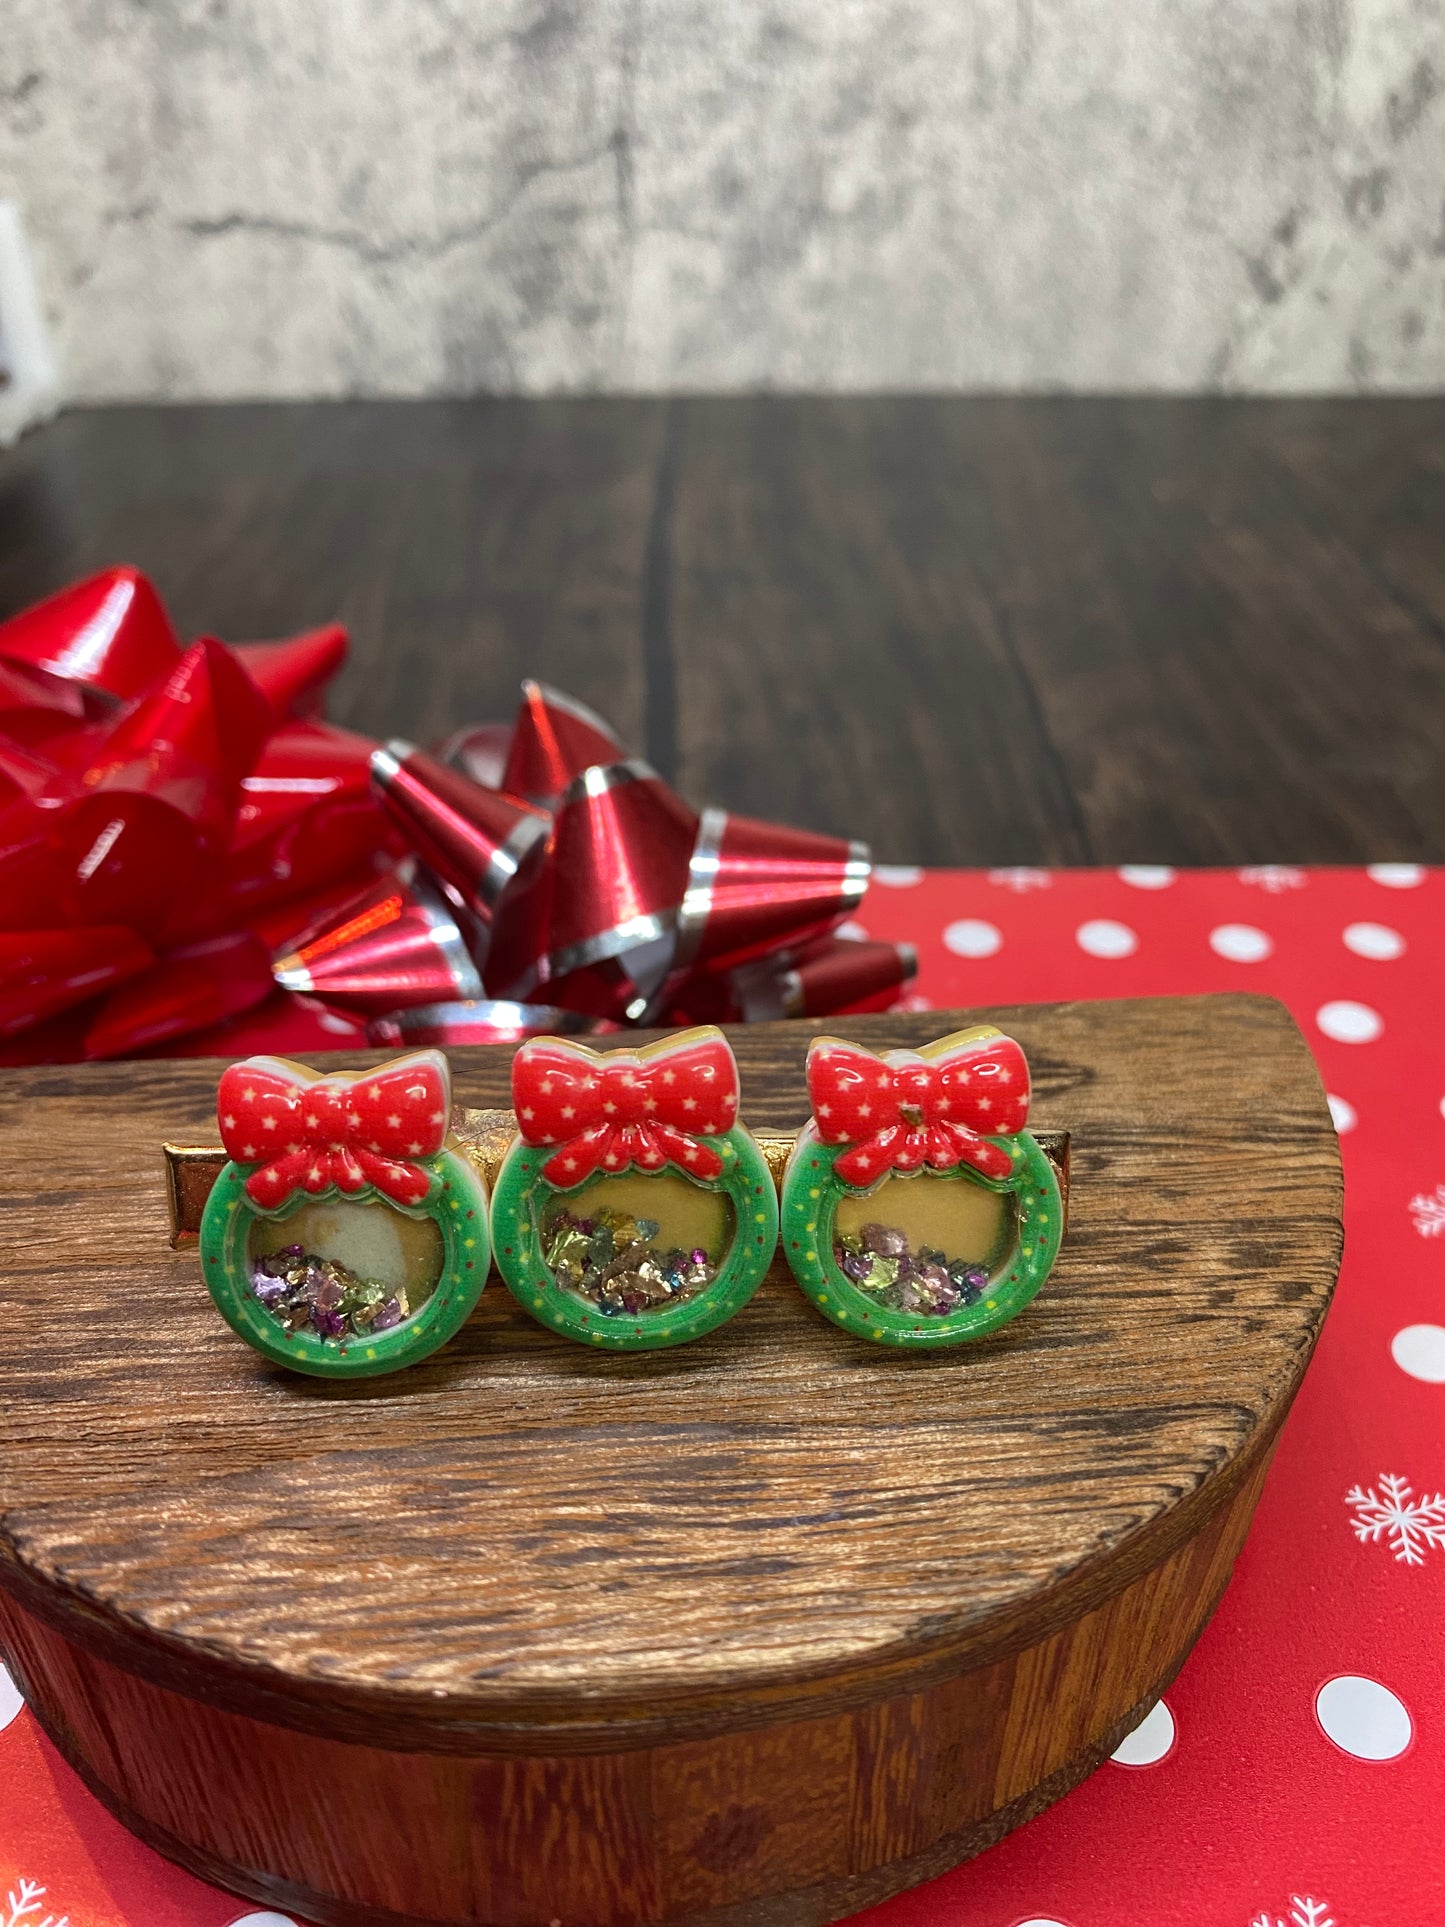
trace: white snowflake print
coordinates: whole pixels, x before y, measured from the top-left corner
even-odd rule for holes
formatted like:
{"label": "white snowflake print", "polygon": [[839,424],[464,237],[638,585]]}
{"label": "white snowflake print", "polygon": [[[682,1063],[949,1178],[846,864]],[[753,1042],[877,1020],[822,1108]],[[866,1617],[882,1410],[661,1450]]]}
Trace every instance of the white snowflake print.
{"label": "white snowflake print", "polygon": [[1410,1565],[1422,1565],[1428,1548],[1445,1550],[1445,1495],[1438,1493],[1414,1498],[1410,1483],[1397,1475],[1380,1474],[1379,1489],[1354,1486],[1344,1500],[1356,1514],[1351,1523],[1360,1542],[1380,1543],[1383,1538],[1391,1547],[1396,1561]]}
{"label": "white snowflake print", "polygon": [[1307,880],[1305,872],[1297,867],[1277,865],[1266,865],[1242,868],[1238,873],[1239,880],[1246,885],[1259,888],[1270,894],[1276,894],[1305,887]]}
{"label": "white snowflake print", "polygon": [[988,872],[988,880],[991,884],[1009,889],[1017,893],[1022,893],[1035,889],[1045,889],[1051,886],[1050,872],[1042,868],[1020,867],[994,868]]}
{"label": "white snowflake print", "polygon": [[1249,1927],[1337,1927],[1328,1910],[1328,1903],[1307,1896],[1291,1895],[1287,1920],[1269,1912],[1260,1912],[1249,1922]]}
{"label": "white snowflake print", "polygon": [[49,1909],[42,1912],[41,1902],[46,1890],[45,1886],[22,1877],[6,1896],[7,1910],[1,1927],[68,1927],[68,1916],[62,1915],[57,1918]]}
{"label": "white snowflake print", "polygon": [[1409,1208],[1416,1229],[1422,1237],[1445,1236],[1445,1182],[1437,1185],[1432,1193],[1419,1193],[1410,1200]]}

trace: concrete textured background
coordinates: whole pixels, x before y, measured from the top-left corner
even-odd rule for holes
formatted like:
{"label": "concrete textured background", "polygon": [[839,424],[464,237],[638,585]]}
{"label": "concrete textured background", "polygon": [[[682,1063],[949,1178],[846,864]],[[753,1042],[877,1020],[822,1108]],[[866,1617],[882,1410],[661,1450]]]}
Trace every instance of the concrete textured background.
{"label": "concrete textured background", "polygon": [[1445,5],[1409,0],[571,0],[6,0],[0,46],[0,191],[21,201],[71,392],[83,398],[741,389],[1410,390],[1445,384]]}

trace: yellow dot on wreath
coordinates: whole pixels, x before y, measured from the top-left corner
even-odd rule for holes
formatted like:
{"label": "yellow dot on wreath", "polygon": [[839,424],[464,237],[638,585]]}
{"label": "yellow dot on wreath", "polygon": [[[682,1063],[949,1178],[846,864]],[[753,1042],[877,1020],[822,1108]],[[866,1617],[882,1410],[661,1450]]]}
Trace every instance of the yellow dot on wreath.
{"label": "yellow dot on wreath", "polygon": [[816,1221],[808,1223],[806,1227],[807,1232],[811,1234],[817,1230]]}
{"label": "yellow dot on wreath", "polygon": [[543,1305],[544,1301],[541,1296],[536,1296],[533,1301],[535,1307],[540,1307]]}
{"label": "yellow dot on wreath", "polygon": [[821,1197],[821,1191],[820,1187],[814,1187],[810,1189],[809,1196],[815,1199]]}
{"label": "yellow dot on wreath", "polygon": [[766,1223],[766,1213],[762,1212],[755,1213],[755,1221],[759,1223]]}

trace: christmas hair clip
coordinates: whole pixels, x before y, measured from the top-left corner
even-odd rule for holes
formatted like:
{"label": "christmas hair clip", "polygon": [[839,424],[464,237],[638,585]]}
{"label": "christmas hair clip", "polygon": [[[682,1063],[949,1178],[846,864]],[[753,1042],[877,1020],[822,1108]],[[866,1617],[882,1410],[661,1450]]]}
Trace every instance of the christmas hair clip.
{"label": "christmas hair clip", "polygon": [[352,1377],[389,1373],[414,1363],[444,1344],[465,1321],[482,1291],[490,1261],[486,1189],[472,1163],[450,1145],[451,1095],[448,1063],[438,1050],[425,1050],[369,1071],[322,1075],[280,1057],[253,1057],[226,1070],[219,1085],[218,1120],[229,1161],[214,1180],[200,1224],[202,1271],[211,1296],[233,1330],[268,1358],[307,1374]]}
{"label": "christmas hair clip", "polygon": [[173,1246],[200,1235],[203,1277],[231,1327],[267,1357],[304,1373],[356,1377],[398,1370],[427,1356],[459,1330],[480,1296],[493,1250],[509,1290],[532,1318],[578,1343],[620,1351],[672,1346],[713,1330],[747,1304],[777,1249],[781,1187],[784,1255],[809,1298],[844,1330],[907,1348],[953,1344],[991,1331],[1024,1308],[1046,1278],[1062,1238],[1068,1183],[1068,1133],[1028,1133],[1029,1074],[1020,1046],[989,1026],[958,1033],[923,1049],[876,1056],[847,1042],[819,1038],[807,1054],[812,1119],[802,1132],[753,1135],[739,1123],[739,1072],[725,1036],[711,1026],[608,1055],[556,1035],[524,1042],[511,1067],[515,1112],[453,1110],[447,1060],[426,1049],[365,1072],[320,1074],[282,1058],[254,1057],[224,1072],[217,1105],[224,1148],[167,1145]]}
{"label": "christmas hair clip", "polygon": [[536,1319],[578,1342],[613,1349],[649,1349],[683,1343],[713,1329],[735,1314],[757,1290],[776,1249],[778,1219],[775,1183],[756,1141],[738,1121],[739,1087],[736,1062],[722,1031],[706,1026],[637,1050],[601,1054],[562,1039],[542,1038],[523,1044],[512,1064],[517,1133],[497,1180],[491,1215],[497,1267],[520,1304]]}
{"label": "christmas hair clip", "polygon": [[1064,1227],[1060,1182],[1050,1158],[1026,1127],[1030,1093],[1029,1069],[1019,1044],[989,1025],[953,1034],[918,1051],[896,1050],[880,1056],[838,1039],[818,1038],[807,1052],[807,1079],[812,1112],[788,1163],[782,1193],[782,1245],[795,1277],[813,1303],[844,1330],[903,1348],[934,1348],[979,1338],[1016,1316],[1039,1291],[1057,1254]]}

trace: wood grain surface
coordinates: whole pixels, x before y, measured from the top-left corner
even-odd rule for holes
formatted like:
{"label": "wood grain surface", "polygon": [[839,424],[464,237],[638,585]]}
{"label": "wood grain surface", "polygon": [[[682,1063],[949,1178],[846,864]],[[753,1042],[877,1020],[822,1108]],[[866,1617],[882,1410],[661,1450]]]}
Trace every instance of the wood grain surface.
{"label": "wood grain surface", "polygon": [[[259,1897],[338,1923],[412,1916],[513,1926],[822,1921],[975,1850],[1083,1774],[1173,1676],[1222,1588],[1331,1293],[1340,1249],[1338,1150],[1312,1059],[1281,1005],[1225,996],[977,1012],[1020,1037],[1035,1073],[1034,1123],[1073,1132],[1072,1228],[1050,1283],[1016,1323],[966,1351],[908,1357],[854,1341],[815,1314],[778,1263],[750,1307],[714,1335],[674,1353],[596,1356],[532,1324],[494,1279],[460,1338],[423,1365],[386,1381],[310,1381],[269,1366],[226,1331],[200,1285],[196,1249],[169,1250],[160,1141],[209,1136],[217,1066],[198,1062],[8,1071],[0,1082],[0,1187],[8,1236],[0,1285],[0,1635],[56,1739],[113,1806],[170,1853]],[[806,1023],[735,1032],[747,1121],[781,1129],[801,1122]],[[473,1105],[505,1102],[509,1050],[452,1052],[457,1097]],[[850,1022],[865,1043],[919,1043],[964,1021],[962,1012]],[[419,1899],[398,1885],[409,1838],[431,1843]]]}
{"label": "wood grain surface", "polygon": [[185,632],[263,638],[339,617],[352,628],[354,655],[332,703],[335,718],[376,736],[436,737],[465,721],[512,715],[523,675],[547,677],[595,706],[690,799],[870,840],[880,861],[907,863],[1220,863],[1445,860],[1445,399],[758,398],[591,399],[76,410],[0,457],[0,616],[100,565],[128,559],[152,572]]}

